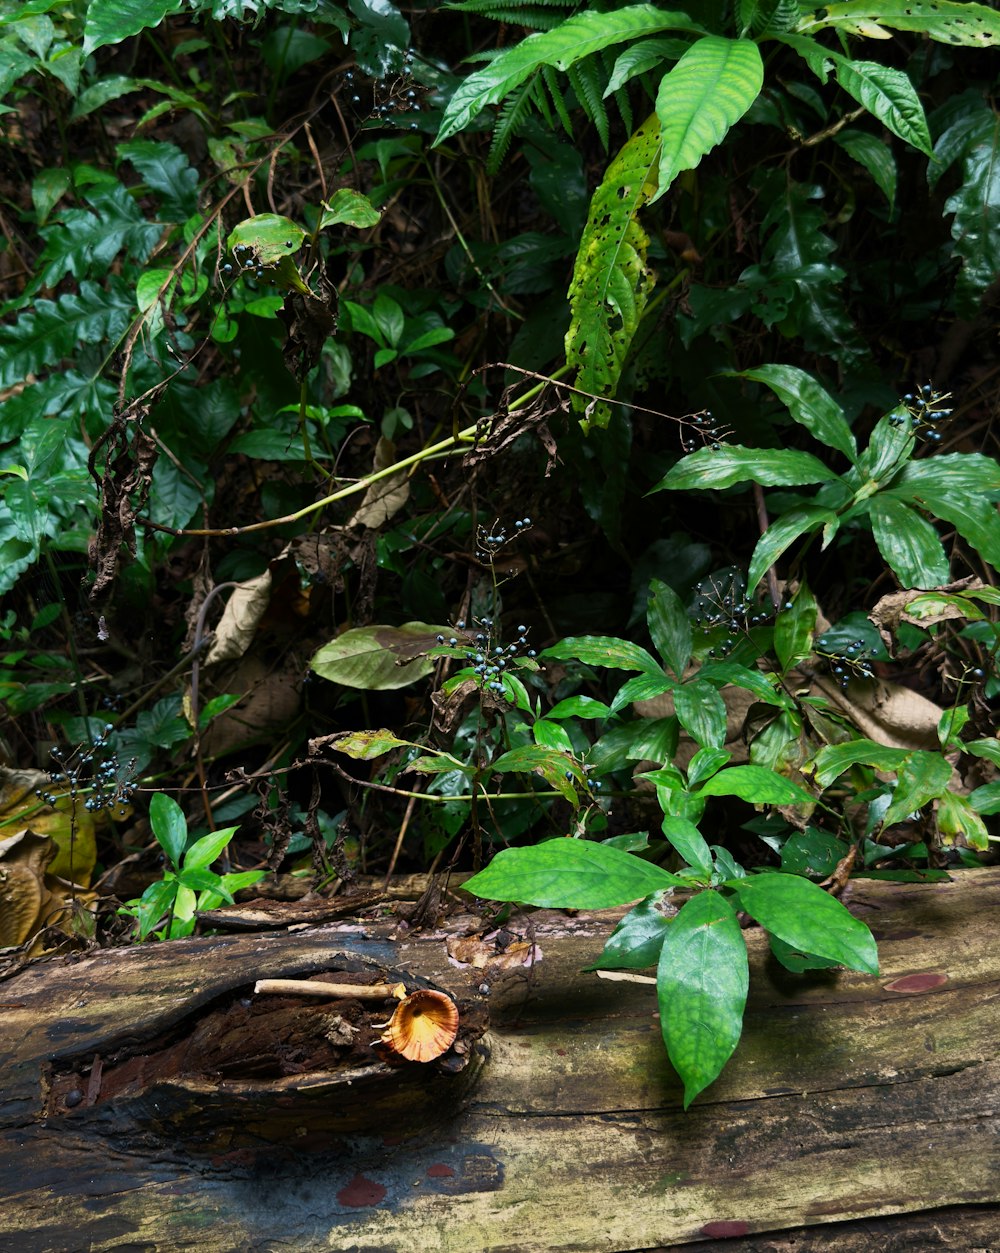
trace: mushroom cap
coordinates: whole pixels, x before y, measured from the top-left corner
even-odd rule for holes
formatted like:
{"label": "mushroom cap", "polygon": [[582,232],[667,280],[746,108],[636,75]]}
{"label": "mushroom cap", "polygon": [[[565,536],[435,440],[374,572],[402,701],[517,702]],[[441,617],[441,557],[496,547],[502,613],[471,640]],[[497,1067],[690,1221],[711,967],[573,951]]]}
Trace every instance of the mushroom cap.
{"label": "mushroom cap", "polygon": [[445,993],[432,990],[417,990],[402,1000],[395,1010],[380,1040],[408,1060],[426,1062],[436,1059],[448,1050],[456,1038],[459,1022],[459,1013],[454,1001]]}

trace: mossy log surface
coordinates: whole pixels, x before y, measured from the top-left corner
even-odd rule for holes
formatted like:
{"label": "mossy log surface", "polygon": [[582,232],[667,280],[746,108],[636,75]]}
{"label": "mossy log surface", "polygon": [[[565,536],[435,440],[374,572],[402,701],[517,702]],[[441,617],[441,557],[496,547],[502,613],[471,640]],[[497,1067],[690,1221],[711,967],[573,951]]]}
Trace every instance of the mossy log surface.
{"label": "mossy log surface", "polygon": [[[459,966],[445,945],[473,925],[470,916],[410,939],[391,939],[389,924],[336,922],[299,932],[225,936],[49,960],[0,983],[0,1249],[27,1253],[114,1249],[218,1253],[326,1249],[531,1253],[535,1250],[650,1250],[689,1244],[748,1251],[1000,1249],[1000,869],[984,869],[936,886],[854,881],[843,898],[878,938],[882,970],[878,979],[840,971],[791,976],[769,958],[764,935],[750,930],[751,990],[742,1042],[722,1077],[683,1114],[680,1085],[664,1057],[652,987],[583,973],[609,931],[609,916],[542,913],[507,925],[535,945],[532,967]],[[480,997],[490,1010],[489,1055],[472,1082],[417,1067],[414,1092],[428,1082],[417,1130],[405,1123],[406,1107],[365,1094],[371,1124],[313,1142],[317,1112],[310,1106],[304,1137],[295,1123],[295,1082],[276,1084],[275,1105],[293,1114],[259,1143],[238,1112],[226,1115],[223,1083],[211,1093],[208,1139],[184,1134],[207,1120],[196,1090],[187,1091],[183,1117],[158,1121],[150,1111],[160,1097],[98,1099],[102,1069],[189,1024],[260,979],[327,971],[336,952],[434,981],[476,1014]],[[65,1075],[73,1072],[81,1085],[67,1109]]]}

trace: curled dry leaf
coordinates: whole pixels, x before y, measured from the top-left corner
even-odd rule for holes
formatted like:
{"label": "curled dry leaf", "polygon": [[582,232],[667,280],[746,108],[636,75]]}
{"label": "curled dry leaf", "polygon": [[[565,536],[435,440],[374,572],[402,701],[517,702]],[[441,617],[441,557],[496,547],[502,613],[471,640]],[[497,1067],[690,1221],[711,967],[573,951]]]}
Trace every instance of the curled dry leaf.
{"label": "curled dry leaf", "polygon": [[381,1039],[394,1051],[411,1061],[428,1062],[438,1058],[450,1048],[456,1037],[459,1023],[458,1009],[449,996],[441,992],[430,990],[418,990],[406,997],[396,1008]]}

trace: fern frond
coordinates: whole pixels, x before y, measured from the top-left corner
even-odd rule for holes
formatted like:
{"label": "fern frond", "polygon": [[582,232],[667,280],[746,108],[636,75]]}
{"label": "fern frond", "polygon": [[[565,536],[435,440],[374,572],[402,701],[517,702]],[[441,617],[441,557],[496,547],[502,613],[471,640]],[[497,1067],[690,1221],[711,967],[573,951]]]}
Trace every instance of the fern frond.
{"label": "fern frond", "polygon": [[445,8],[456,10],[465,14],[471,14],[506,24],[515,25],[535,30],[549,30],[560,24],[578,5],[568,0],[481,0],[464,0],[464,2],[446,5]]}
{"label": "fern frond", "polygon": [[573,128],[567,105],[561,89],[554,69],[550,66],[543,66],[542,73],[544,82],[567,136],[572,139],[573,135]]}
{"label": "fern frond", "polygon": [[519,90],[508,98],[502,107],[496,122],[486,163],[487,172],[494,176],[499,170],[519,127],[529,115],[538,81],[537,75],[533,75]]}
{"label": "fern frond", "polygon": [[609,120],[602,96],[603,92],[602,75],[598,68],[598,63],[593,56],[568,67],[566,73],[581,106],[597,130],[603,146],[607,150],[609,146]]}

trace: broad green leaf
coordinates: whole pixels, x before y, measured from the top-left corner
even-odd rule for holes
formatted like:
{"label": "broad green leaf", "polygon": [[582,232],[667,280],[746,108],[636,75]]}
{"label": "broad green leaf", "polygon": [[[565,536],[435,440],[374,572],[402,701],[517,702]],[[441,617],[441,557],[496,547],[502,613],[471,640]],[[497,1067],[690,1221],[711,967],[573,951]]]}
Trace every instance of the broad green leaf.
{"label": "broad green leaf", "polygon": [[162,212],[170,221],[183,222],[197,212],[200,180],[197,171],[192,167],[186,154],[176,144],[160,141],[135,140],[117,145],[117,157],[131,163],[141,175],[145,183],[158,197]]}
{"label": "broad green leaf", "polygon": [[931,138],[921,102],[911,81],[904,71],[873,62],[856,60],[833,54],[836,77],[841,86],[891,131],[903,140],[928,156],[932,153]]}
{"label": "broad green leaf", "polygon": [[193,884],[188,876],[188,872],[201,870],[210,866],[221,854],[233,837],[238,828],[233,826],[215,831],[202,837],[191,845],[184,857],[182,877],[191,886],[213,886],[207,883]]}
{"label": "broad green leaf", "polygon": [[173,867],[178,868],[188,837],[187,821],[179,804],[165,793],[156,792],[151,799],[149,808],[150,824],[154,835]]}
{"label": "broad green leaf", "polygon": [[176,878],[169,879],[165,878],[150,885],[143,893],[138,905],[136,916],[139,926],[139,940],[145,940],[170,908],[176,898],[179,885]]}
{"label": "broad green leaf", "polygon": [[680,172],[697,166],[703,157],[722,141],[729,130],[747,111],[759,95],[763,81],[763,64],[757,44],[749,40],[732,40],[708,34],[696,42],[661,80],[657,95],[656,112],[660,122],[661,151],[658,188],[651,199],[656,200],[665,193]]}
{"label": "broad green leaf", "polygon": [[878,961],[875,941],[866,925],[852,916],[842,903],[805,878],[781,873],[756,875],[728,881],[726,885],[736,893],[741,908],[757,921],[770,933],[800,952],[829,960],[845,967],[874,975],[878,974]]}
{"label": "broad green leaf", "polygon": [[545,716],[550,720],[558,720],[570,717],[580,717],[588,719],[602,719],[611,716],[611,710],[606,704],[594,698],[587,696],[572,696],[559,701]]}
{"label": "broad green leaf", "polygon": [[878,38],[890,38],[886,28],[926,34],[931,39],[952,44],[980,47],[995,47],[1000,39],[1000,13],[981,3],[971,3],[964,0],[847,0],[822,7],[801,21],[798,29],[803,32],[830,27],[838,28],[846,33]]}
{"label": "broad green leaf", "polygon": [[632,855],[602,844],[566,838],[552,840],[533,847],[502,850],[485,869],[464,883],[463,888],[477,896],[500,901],[516,901],[543,907],[577,909],[604,909],[624,904],[670,886],[687,886],[686,881]]}
{"label": "broad green leaf", "polygon": [[848,854],[849,848],[847,844],[830,833],[816,828],[808,828],[804,831],[793,833],[781,848],[781,870],[787,873],[825,878],[833,872],[839,862]]}
{"label": "broad green leaf", "polygon": [[810,656],[818,611],[817,603],[804,580],[795,593],[790,608],[780,611],[775,622],[773,640],[775,652],[781,666],[782,674],[786,674]]}
{"label": "broad green leaf", "polygon": [[647,622],[652,640],[660,656],[672,672],[681,680],[691,654],[692,642],[691,624],[686,611],[677,593],[667,584],[657,579],[653,579],[650,586],[652,594],[647,607]]}
{"label": "broad green leaf", "polygon": [[970,805],[977,813],[989,816],[1000,813],[1000,782],[995,782],[975,788],[969,795],[968,800]]}
{"label": "broad green leaf", "polygon": [[696,796],[736,796],[751,803],[769,805],[814,804],[815,798],[790,780],[767,768],[756,765],[747,764],[734,766],[721,771],[708,780],[697,791]]}
{"label": "broad green leaf", "polygon": [[811,772],[818,786],[824,790],[837,778],[853,765],[862,764],[883,771],[894,771],[900,768],[907,756],[906,750],[884,746],[867,739],[860,739],[841,744],[830,745],[818,750],[806,768]]}
{"label": "broad green leaf", "polygon": [[425,655],[428,648],[433,647],[437,635],[448,630],[418,622],[408,622],[399,627],[373,626],[348,630],[319,649],[310,662],[310,668],[323,678],[347,687],[368,690],[390,690],[404,687],[425,677],[433,670],[435,661]]}
{"label": "broad green leaf", "polygon": [[664,61],[677,61],[690,47],[690,43],[679,39],[661,38],[648,38],[634,43],[617,57],[608,85],[603,94],[604,100],[612,95],[633,78],[659,66]]}
{"label": "broad green leaf", "polygon": [[741,372],[738,376],[762,383],[773,391],[787,408],[794,420],[806,428],[817,440],[841,452],[853,463],[857,460],[856,442],[840,406],[816,380],[805,371],[790,365],[772,364]]}
{"label": "broad green leaf", "polygon": [[91,0],[86,12],[83,47],[84,55],[88,56],[101,47],[116,44],[147,29],[155,27],[168,15],[179,12],[182,7],[182,0]]}
{"label": "broad green leaf", "polygon": [[964,750],[977,757],[985,759],[1000,767],[1000,738],[984,738],[968,742],[964,746]]}
{"label": "broad green leaf", "polygon": [[952,777],[952,766],[940,753],[915,750],[907,754],[899,769],[897,782],[892,801],[883,818],[883,823],[887,826],[904,818],[943,794],[947,789]]}
{"label": "broad green leaf", "polygon": [[493,59],[486,67],[473,73],[459,85],[447,105],[435,143],[439,144],[469,125],[484,108],[500,102],[540,66],[548,64],[564,71],[579,60],[614,44],[667,30],[700,31],[685,13],[658,9],[650,4],[640,4],[606,12],[586,11],[573,15],[551,30],[531,35]]}
{"label": "broad green leaf", "polygon": [[658,719],[641,719],[613,728],[600,737],[587,755],[587,761],[600,775],[621,769],[630,762],[648,760],[662,763],[671,760],[677,749],[679,726],[677,719],[672,716]]}
{"label": "broad green leaf", "polygon": [[771,950],[774,956],[781,964],[794,973],[802,973],[808,970],[827,969],[838,965],[839,963],[804,953],[781,940],[777,936],[768,935]]}
{"label": "broad green leaf", "polygon": [[460,762],[446,753],[439,756],[421,756],[409,762],[406,767],[406,771],[415,771],[428,774],[444,774],[458,771],[471,777],[475,772],[475,766]]}
{"label": "broad green leaf", "polygon": [[[908,461],[915,447],[915,439],[912,433],[912,426],[903,407],[900,407],[879,419],[874,429],[868,447],[859,458],[858,469],[865,482],[856,494],[858,499],[865,499],[901,470]],[[899,423],[893,418],[903,418]]]}
{"label": "broad green leaf", "polygon": [[[567,364],[576,369],[576,387],[596,397],[613,398],[626,357],[655,281],[646,260],[649,238],[638,220],[638,213],[656,191],[660,150],[659,122],[654,114],[633,133],[607,170],[590,203],[586,225],[581,236],[569,292],[571,319],[565,342]],[[611,409],[601,401],[573,395],[574,407],[585,412],[584,426],[607,427]]]}
{"label": "broad green leaf", "polygon": [[992,566],[1000,566],[1000,528],[997,524],[997,512],[992,503],[1000,498],[1000,464],[994,459],[975,453],[955,453],[926,458],[907,464],[892,486],[891,494],[898,499],[921,505],[937,516],[953,524]]}
{"label": "broad green leaf", "polygon": [[1000,268],[1000,117],[991,111],[968,137],[962,161],[962,184],[946,202],[945,213],[954,214],[951,233],[954,240],[954,253],[963,260],[956,291],[960,313],[974,318],[982,295],[994,281]]}
{"label": "broad green leaf", "polygon": [[657,992],[663,1038],[671,1062],[684,1084],[684,1107],[717,1078],[739,1042],[748,989],[749,973],[746,945],[734,910],[725,898],[711,889],[695,896],[682,907],[665,934],[658,963]]}
{"label": "broad green leaf", "polygon": [[767,676],[759,671],[730,661],[716,661],[712,660],[705,663],[699,672],[699,677],[718,686],[730,684],[740,687],[755,694],[761,701],[785,708],[792,706],[792,700],[782,689],[769,681]]}
{"label": "broad green leaf", "polygon": [[545,718],[538,718],[532,725],[531,732],[536,745],[559,750],[572,756],[573,750],[573,744],[564,727]]}
{"label": "broad green leaf", "polygon": [[606,942],[600,957],[588,970],[607,969],[644,969],[657,964],[665,935],[673,920],[671,916],[666,915],[661,907],[667,896],[666,889],[651,894],[621,919]]}
{"label": "broad green leaf", "polygon": [[727,718],[725,704],[717,689],[703,680],[696,679],[674,689],[673,695],[676,714],[682,726],[700,746],[720,749],[725,742]]}
{"label": "broad green leaf", "polygon": [[886,494],[873,496],[868,507],[875,539],[880,552],[903,587],[918,589],[935,588],[948,582],[950,575],[950,564],[939,535],[932,525],[906,504]]}
{"label": "broad green leaf", "polygon": [[769,526],[757,543],[748,569],[747,586],[748,593],[754,592],[767,571],[790,546],[803,535],[815,532],[827,525],[836,521],[836,515],[833,511],[817,506],[803,506],[784,514]]}
{"label": "broad green leaf", "polygon": [[576,787],[583,787],[586,783],[586,777],[582,769],[566,752],[540,744],[527,744],[512,749],[491,762],[490,768],[492,772],[536,773],[573,805],[577,803]]}
{"label": "broad green leaf", "polygon": [[367,196],[351,188],[339,188],[328,201],[323,203],[323,211],[320,217],[318,228],[320,230],[332,225],[343,224],[362,229],[377,225],[382,213],[373,206]]}
{"label": "broad green leaf", "polygon": [[783,449],[762,449],[727,445],[716,450],[704,448],[682,458],[651,491],[674,490],[721,489],[752,480],[765,486],[804,485],[835,480],[838,476],[814,456],[805,452]]}
{"label": "broad green leaf", "polygon": [[619,689],[612,703],[611,710],[616,713],[637,701],[648,700],[672,690],[677,684],[662,672],[658,675],[648,674],[640,674],[630,679]]}
{"label": "broad green leaf", "polygon": [[664,816],[661,826],[661,830],[668,841],[686,864],[698,871],[707,880],[711,877],[713,866],[713,858],[708,845],[696,826],[684,818],[669,814]]}
{"label": "broad green leaf", "polygon": [[266,266],[274,265],[297,252],[305,239],[305,231],[290,219],[276,214],[266,213],[241,221],[230,233],[227,239],[227,247],[232,251],[245,248],[251,250],[257,263]]}
{"label": "broad green leaf", "polygon": [[540,654],[542,659],[565,660],[575,659],[590,665],[598,665],[613,669],[636,670],[653,675],[663,674],[661,667],[648,651],[633,643],[616,637],[590,636],[575,637],[569,636]]}
{"label": "broad green leaf", "polygon": [[846,129],[833,136],[834,141],[866,170],[886,197],[891,215],[894,208],[897,183],[897,166],[891,149],[885,142],[866,131]]}
{"label": "broad green leaf", "polygon": [[[327,746],[336,751],[341,752],[356,760],[370,760],[378,758],[395,748],[410,746],[410,742],[400,739],[389,731],[383,730],[363,730],[343,733],[329,741]],[[453,762],[450,768],[459,768]],[[411,763],[411,768],[417,768],[415,763]]]}
{"label": "broad green leaf", "polygon": [[[936,818],[937,827],[944,843],[950,845],[960,838],[971,848],[981,851],[987,850],[989,846],[989,832],[979,813],[968,798],[947,790],[938,799]],[[1000,789],[998,789],[998,800],[1000,800]]]}
{"label": "broad green leaf", "polygon": [[732,753],[723,748],[703,747],[694,754],[687,768],[688,787],[693,788],[714,774],[731,759]]}

